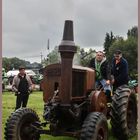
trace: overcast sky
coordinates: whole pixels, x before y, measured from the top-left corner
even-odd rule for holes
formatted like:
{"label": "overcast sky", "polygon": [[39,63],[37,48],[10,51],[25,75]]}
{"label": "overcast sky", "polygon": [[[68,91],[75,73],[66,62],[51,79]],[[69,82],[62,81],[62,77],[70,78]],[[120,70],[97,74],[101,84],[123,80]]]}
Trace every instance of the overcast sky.
{"label": "overcast sky", "polygon": [[16,57],[32,62],[40,62],[41,59],[40,54],[42,53],[44,58],[48,54],[47,45],[47,40],[50,39],[50,52],[55,46],[59,45],[62,39],[64,24],[64,20],[73,20],[74,26],[74,39],[75,43],[83,48],[91,48],[97,50],[103,46],[105,36],[106,32],[113,31],[114,35],[118,35],[126,37],[127,30],[138,24],[138,0],[3,0],[3,53],[2,51],[4,57]]}

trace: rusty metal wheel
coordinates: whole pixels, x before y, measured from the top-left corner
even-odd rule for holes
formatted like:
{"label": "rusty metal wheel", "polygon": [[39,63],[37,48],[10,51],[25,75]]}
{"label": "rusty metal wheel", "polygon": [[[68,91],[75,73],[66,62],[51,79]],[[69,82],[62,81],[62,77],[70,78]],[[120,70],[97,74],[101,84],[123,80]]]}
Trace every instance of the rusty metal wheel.
{"label": "rusty metal wheel", "polygon": [[39,140],[40,136],[40,135],[37,131],[37,129],[33,126],[35,122],[39,122],[39,118],[37,114],[31,109],[27,108],[22,108],[17,110],[13,113],[11,115],[8,119],[6,123],[5,132],[5,140]]}
{"label": "rusty metal wheel", "polygon": [[113,134],[119,139],[128,140],[128,138],[132,136],[136,133],[137,127],[137,102],[136,95],[130,92],[132,91],[126,86],[120,86],[116,91],[112,99],[111,114],[111,122]]}
{"label": "rusty metal wheel", "polygon": [[108,136],[108,129],[107,120],[104,114],[99,112],[92,112],[94,113],[90,113],[85,120],[82,126],[81,134],[80,139],[81,140],[107,140]]}

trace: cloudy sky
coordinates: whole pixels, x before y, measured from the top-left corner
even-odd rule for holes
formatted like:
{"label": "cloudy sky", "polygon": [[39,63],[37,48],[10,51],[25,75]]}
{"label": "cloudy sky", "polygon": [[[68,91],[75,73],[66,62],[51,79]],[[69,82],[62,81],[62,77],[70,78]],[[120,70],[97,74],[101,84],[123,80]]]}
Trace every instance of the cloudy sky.
{"label": "cloudy sky", "polygon": [[83,48],[91,48],[97,50],[103,46],[105,36],[106,32],[113,31],[114,35],[118,35],[126,37],[127,30],[138,24],[138,0],[3,0],[3,48],[2,52],[4,57],[16,57],[32,62],[40,62],[41,59],[40,54],[42,53],[44,59],[48,53],[49,53],[47,49],[47,40],[50,40],[50,52],[55,46],[59,45],[62,39],[64,23],[65,20],[73,20],[74,24],[74,37],[75,43]]}

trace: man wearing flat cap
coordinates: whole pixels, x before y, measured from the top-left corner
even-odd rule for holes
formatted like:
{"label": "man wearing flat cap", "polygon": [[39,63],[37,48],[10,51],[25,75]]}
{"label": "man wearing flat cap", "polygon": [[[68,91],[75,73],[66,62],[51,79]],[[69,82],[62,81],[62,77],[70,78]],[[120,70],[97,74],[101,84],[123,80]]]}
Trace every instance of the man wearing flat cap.
{"label": "man wearing flat cap", "polygon": [[27,105],[28,100],[30,91],[32,91],[32,82],[30,78],[25,72],[25,68],[24,66],[20,66],[19,69],[19,74],[14,77],[12,85],[12,88],[15,93],[16,97],[17,95],[16,102],[16,108],[14,109],[17,109],[21,107],[26,107]]}
{"label": "man wearing flat cap", "polygon": [[117,87],[118,89],[118,87],[123,85],[128,84],[128,63],[126,59],[122,57],[122,53],[121,50],[116,50],[114,53],[114,57],[112,61],[112,71],[111,71],[114,78],[112,81],[113,85],[113,89],[116,90]]}

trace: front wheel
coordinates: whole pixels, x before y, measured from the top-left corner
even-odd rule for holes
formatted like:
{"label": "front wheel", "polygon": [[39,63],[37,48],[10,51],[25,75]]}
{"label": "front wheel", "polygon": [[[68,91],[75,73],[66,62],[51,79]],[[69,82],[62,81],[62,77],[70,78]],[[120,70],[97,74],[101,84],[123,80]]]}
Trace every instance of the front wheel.
{"label": "front wheel", "polygon": [[107,120],[104,114],[99,112],[92,112],[94,113],[90,113],[85,120],[82,126],[81,134],[80,139],[81,140],[107,140],[108,138],[108,129]]}
{"label": "front wheel", "polygon": [[40,135],[37,131],[33,126],[35,122],[39,122],[39,118],[37,114],[32,109],[26,108],[22,108],[17,110],[13,113],[11,115],[8,119],[6,123],[5,130],[5,140],[39,140],[40,136]]}

